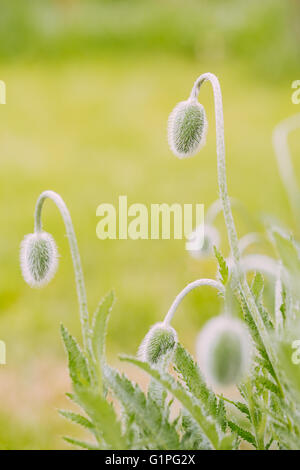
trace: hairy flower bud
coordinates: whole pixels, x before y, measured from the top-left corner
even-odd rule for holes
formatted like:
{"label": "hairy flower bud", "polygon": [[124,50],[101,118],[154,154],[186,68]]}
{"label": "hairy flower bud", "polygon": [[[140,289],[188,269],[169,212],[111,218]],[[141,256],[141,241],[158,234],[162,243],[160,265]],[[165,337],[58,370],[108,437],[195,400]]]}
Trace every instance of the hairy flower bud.
{"label": "hairy flower bud", "polygon": [[204,374],[208,382],[217,386],[227,386],[239,383],[247,373],[250,366],[252,345],[250,338],[245,326],[242,321],[222,315],[214,318],[208,322],[198,336],[196,345],[197,351],[197,357]]}
{"label": "hairy flower bud", "polygon": [[142,342],[139,348],[138,354],[141,359],[148,362],[152,364],[157,364],[164,355],[173,350],[176,344],[177,340],[177,333],[171,326],[167,326],[163,323],[157,323],[152,326]]}
{"label": "hairy flower bud", "polygon": [[171,151],[180,158],[188,157],[196,154],[205,143],[207,128],[207,123],[206,114],[203,106],[194,98],[189,98],[188,100],[178,103],[169,116],[168,127],[168,141]]}
{"label": "hairy flower bud", "polygon": [[55,242],[52,236],[46,232],[36,232],[25,236],[21,244],[20,258],[22,274],[26,282],[32,287],[41,287],[49,283],[55,274],[58,263],[58,254]]}

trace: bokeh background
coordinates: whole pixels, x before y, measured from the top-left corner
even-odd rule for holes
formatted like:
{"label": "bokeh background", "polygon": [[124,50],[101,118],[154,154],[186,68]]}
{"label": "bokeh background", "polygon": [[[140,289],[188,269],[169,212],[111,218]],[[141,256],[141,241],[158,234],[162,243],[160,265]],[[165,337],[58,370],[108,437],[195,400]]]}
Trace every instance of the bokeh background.
{"label": "bokeh background", "polygon": [[[214,121],[211,90],[208,85],[201,92],[201,99],[206,108],[210,125],[207,145],[196,158],[180,161],[172,156],[166,143],[166,125],[168,114],[177,102],[187,98],[194,80],[203,72],[212,71],[221,79],[224,98],[228,175],[230,194],[244,203],[250,213],[243,217],[237,214],[239,233],[256,229],[254,220],[260,213],[270,213],[292,225],[288,203],[279,178],[271,144],[271,132],[278,121],[300,110],[291,101],[291,82],[299,78],[300,0],[254,0],[250,2],[234,0],[43,0],[11,0],[1,4],[0,27],[0,77],[7,85],[7,104],[0,106],[0,206],[1,221],[0,240],[0,338],[7,344],[7,366],[0,366],[0,449],[45,449],[68,448],[61,437],[66,434],[76,437],[80,434],[57,414],[57,408],[70,407],[64,392],[70,391],[66,360],[59,333],[59,326],[62,321],[75,336],[81,337],[71,260],[61,218],[53,204],[48,201],[44,214],[44,227],[56,238],[61,257],[58,273],[50,285],[41,290],[32,290],[22,280],[19,265],[19,244],[25,234],[33,231],[33,212],[36,199],[42,190],[51,189],[60,193],[69,206],[77,234],[86,280],[90,310],[94,310],[101,297],[113,287],[118,297],[109,326],[108,353],[111,361],[118,366],[118,353],[134,353],[150,325],[162,318],[176,294],[191,280],[215,275],[216,264],[213,260],[197,261],[190,258],[184,248],[184,241],[99,241],[96,236],[96,208],[101,202],[117,203],[119,195],[128,195],[128,203],[204,203],[207,208],[217,197],[217,188]],[[196,333],[210,316],[217,314],[221,308],[220,301],[208,287],[190,294],[178,311],[174,322],[182,342],[193,352]],[[292,135],[290,142],[293,155],[300,151],[299,135]],[[217,226],[225,234],[221,215]],[[295,158],[296,170],[300,176],[300,162]],[[225,255],[229,251],[225,239],[222,249]],[[136,371],[128,370],[134,378]]]}

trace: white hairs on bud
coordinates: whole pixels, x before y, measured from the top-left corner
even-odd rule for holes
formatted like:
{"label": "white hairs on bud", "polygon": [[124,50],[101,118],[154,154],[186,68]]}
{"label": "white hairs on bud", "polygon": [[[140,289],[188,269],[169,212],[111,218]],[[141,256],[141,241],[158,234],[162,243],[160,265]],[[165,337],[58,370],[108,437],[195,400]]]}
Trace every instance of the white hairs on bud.
{"label": "white hairs on bud", "polygon": [[168,142],[171,150],[177,157],[182,158],[193,156],[205,145],[206,139],[207,127],[208,127],[206,115],[204,108],[195,98],[189,98],[188,100],[178,103],[170,114],[168,122]]}
{"label": "white hairs on bud", "polygon": [[58,253],[55,241],[49,233],[45,232],[36,232],[25,236],[21,244],[20,255],[20,261],[22,274],[25,281],[27,283],[32,287],[41,287],[49,283],[54,276],[58,265]]}
{"label": "white hairs on bud", "polygon": [[146,361],[152,363],[157,363],[161,357],[162,357],[168,352],[173,349],[177,341],[177,334],[175,329],[168,325],[166,325],[162,322],[158,322],[151,327],[142,342],[139,348],[138,352],[138,356],[142,361]]}
{"label": "white hairs on bud", "polygon": [[251,364],[252,348],[252,342],[246,327],[242,321],[223,314],[208,321],[197,337],[196,346],[197,359],[206,379],[211,385],[220,386],[227,386],[239,383],[248,372]]}

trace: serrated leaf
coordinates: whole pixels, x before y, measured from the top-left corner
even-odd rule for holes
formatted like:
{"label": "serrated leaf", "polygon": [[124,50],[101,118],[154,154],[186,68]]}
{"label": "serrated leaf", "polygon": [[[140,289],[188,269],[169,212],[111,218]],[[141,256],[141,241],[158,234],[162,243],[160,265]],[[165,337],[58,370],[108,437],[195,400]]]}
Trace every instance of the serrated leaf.
{"label": "serrated leaf", "polygon": [[87,388],[81,388],[76,390],[77,401],[90,419],[94,426],[98,436],[102,437],[101,448],[108,448],[118,450],[126,450],[127,448],[126,437],[122,436],[121,424],[118,420],[112,404],[106,401],[106,399],[97,392]]}
{"label": "serrated leaf", "polygon": [[258,376],[255,380],[255,385],[261,389],[267,389],[273,393],[280,397],[281,395],[281,393],[278,387],[275,383],[263,376]]}
{"label": "serrated leaf", "polygon": [[234,401],[229,399],[225,397],[223,397],[223,400],[237,408],[240,412],[244,414],[250,419],[250,413],[248,408],[246,404],[239,401]]}
{"label": "serrated leaf", "polygon": [[175,426],[167,420],[165,414],[153,399],[147,398],[138,385],[131,383],[129,379],[125,376],[120,374],[115,370],[105,365],[104,371],[104,375],[106,382],[114,395],[121,402],[127,413],[134,415],[135,421],[139,427],[141,433],[148,436],[148,445],[155,449],[162,450],[174,449],[175,450],[179,448],[179,438]]}
{"label": "serrated leaf", "polygon": [[214,251],[216,258],[218,262],[219,272],[220,279],[224,286],[227,284],[229,273],[228,267],[226,262],[223,256],[222,255],[214,245]]}
{"label": "serrated leaf", "polygon": [[79,425],[87,429],[92,432],[96,431],[95,430],[95,427],[92,422],[83,416],[79,414],[70,411],[64,410],[59,410],[59,414],[65,418],[73,422],[74,423]]}
{"label": "serrated leaf", "polygon": [[238,425],[235,423],[231,421],[228,421],[228,425],[233,432],[234,432],[240,437],[251,444],[256,448],[257,446],[255,437],[248,431],[242,428]]}
{"label": "serrated leaf", "polygon": [[217,416],[217,409],[218,405],[216,396],[207,386],[203,378],[200,370],[198,365],[194,361],[190,354],[186,350],[183,346],[178,343],[175,353],[174,360],[176,370],[180,375],[182,379],[186,384],[190,392],[203,403],[204,407],[210,415],[216,418]]}
{"label": "serrated leaf", "polygon": [[64,436],[64,440],[68,443],[75,446],[80,447],[86,450],[100,450],[98,449],[100,448],[95,445],[94,444],[79,440],[72,438],[66,436],[65,438]]}
{"label": "serrated leaf", "polygon": [[191,416],[190,414],[183,409],[181,412],[181,432],[182,436],[180,444],[180,450],[208,450],[211,448],[210,445],[198,424]]}
{"label": "serrated leaf", "polygon": [[65,327],[61,324],[61,333],[63,340],[68,356],[69,368],[70,376],[74,385],[81,386],[89,386],[91,382],[87,361],[75,339],[71,336]]}
{"label": "serrated leaf", "polygon": [[115,296],[113,291],[105,296],[98,306],[93,317],[92,328],[92,345],[94,354],[97,361],[100,366],[105,362],[105,341],[107,329],[107,325],[110,313],[114,304]]}
{"label": "serrated leaf", "polygon": [[129,362],[140,368],[162,384],[183,406],[190,414],[195,421],[197,422],[213,449],[218,449],[219,441],[219,433],[213,420],[202,411],[199,401],[195,398],[186,390],[183,387],[180,383],[176,382],[172,376],[166,373],[163,373],[153,368],[147,363],[143,362],[131,357],[123,356],[121,360]]}

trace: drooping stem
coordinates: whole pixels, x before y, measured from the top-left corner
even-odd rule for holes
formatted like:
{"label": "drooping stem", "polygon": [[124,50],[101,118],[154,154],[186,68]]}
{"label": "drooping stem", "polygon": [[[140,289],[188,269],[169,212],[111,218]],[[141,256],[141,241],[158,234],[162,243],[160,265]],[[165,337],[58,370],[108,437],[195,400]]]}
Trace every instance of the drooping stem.
{"label": "drooping stem", "polygon": [[167,326],[169,326],[177,309],[179,305],[186,295],[194,289],[201,286],[210,286],[216,288],[220,292],[224,294],[224,286],[219,282],[212,279],[199,279],[187,285],[177,296],[173,302],[165,318],[163,323]]}
{"label": "drooping stem", "polygon": [[201,86],[205,81],[209,81],[212,86],[214,95],[215,109],[216,133],[216,139],[218,170],[218,182],[223,211],[229,239],[229,242],[233,258],[238,271],[239,272],[239,266],[240,256],[238,244],[238,238],[232,214],[230,201],[227,188],[227,184],[225,158],[224,122],[223,114],[222,95],[219,82],[216,76],[210,73],[204,73],[196,81],[191,92],[191,98],[197,99]]}
{"label": "drooping stem", "polygon": [[80,318],[82,330],[84,348],[86,352],[90,349],[90,332],[89,317],[86,292],[84,279],[76,237],[69,211],[65,203],[59,194],[52,191],[44,191],[39,197],[36,204],[34,220],[35,218],[35,231],[38,232],[42,231],[42,211],[43,205],[46,199],[51,199],[56,205],[60,212],[64,222],[69,243],[73,263],[80,314]]}
{"label": "drooping stem", "polygon": [[247,282],[245,274],[242,270],[240,260],[240,253],[237,234],[232,213],[230,199],[228,194],[226,172],[225,151],[224,124],[222,98],[221,90],[218,78],[214,74],[208,73],[204,73],[196,80],[192,89],[190,98],[197,99],[202,84],[208,80],[211,84],[213,89],[215,108],[216,134],[217,161],[218,177],[218,183],[220,195],[229,242],[236,273],[239,284],[238,288],[241,294],[244,299],[256,325],[259,330],[266,349],[274,368],[277,360],[271,344],[267,331]]}

